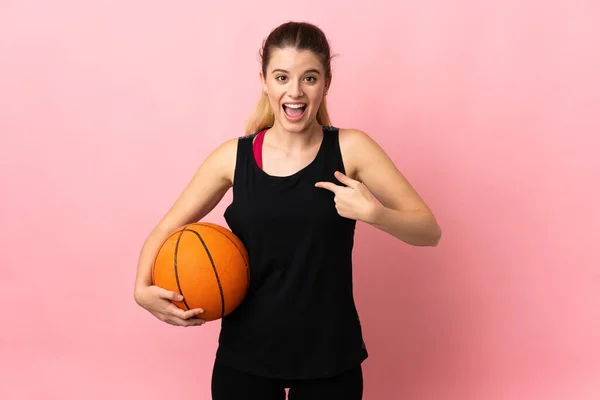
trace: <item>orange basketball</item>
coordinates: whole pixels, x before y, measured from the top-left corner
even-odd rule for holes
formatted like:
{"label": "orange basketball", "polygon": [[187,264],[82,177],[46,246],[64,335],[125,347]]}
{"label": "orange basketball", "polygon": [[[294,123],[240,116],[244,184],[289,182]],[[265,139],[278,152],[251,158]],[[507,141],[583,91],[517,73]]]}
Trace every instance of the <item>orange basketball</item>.
{"label": "orange basketball", "polygon": [[154,285],[181,294],[184,298],[182,302],[172,301],[179,307],[185,310],[201,308],[205,311],[197,317],[207,321],[219,319],[227,315],[239,306],[247,291],[249,283],[249,271],[247,250],[238,237],[226,228],[212,223],[203,222],[185,225],[171,233],[162,244],[157,252],[152,268],[152,280]]}

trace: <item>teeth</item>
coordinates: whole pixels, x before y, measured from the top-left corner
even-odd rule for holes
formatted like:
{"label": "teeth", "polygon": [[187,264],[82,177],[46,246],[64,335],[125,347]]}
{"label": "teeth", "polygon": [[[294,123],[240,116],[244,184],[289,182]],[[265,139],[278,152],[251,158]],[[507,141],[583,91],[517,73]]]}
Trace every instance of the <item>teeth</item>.
{"label": "teeth", "polygon": [[296,108],[301,108],[306,106],[306,104],[283,104],[287,107],[292,108],[298,109]]}

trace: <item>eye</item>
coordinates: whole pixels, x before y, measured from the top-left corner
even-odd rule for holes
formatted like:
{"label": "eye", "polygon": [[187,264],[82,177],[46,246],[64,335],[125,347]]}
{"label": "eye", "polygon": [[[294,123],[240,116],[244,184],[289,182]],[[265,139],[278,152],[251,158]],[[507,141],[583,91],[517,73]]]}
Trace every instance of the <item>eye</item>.
{"label": "eye", "polygon": [[280,75],[275,78],[276,80],[281,82],[285,81],[286,77],[287,76]]}
{"label": "eye", "polygon": [[317,78],[313,76],[307,76],[305,79],[312,83],[316,82]]}

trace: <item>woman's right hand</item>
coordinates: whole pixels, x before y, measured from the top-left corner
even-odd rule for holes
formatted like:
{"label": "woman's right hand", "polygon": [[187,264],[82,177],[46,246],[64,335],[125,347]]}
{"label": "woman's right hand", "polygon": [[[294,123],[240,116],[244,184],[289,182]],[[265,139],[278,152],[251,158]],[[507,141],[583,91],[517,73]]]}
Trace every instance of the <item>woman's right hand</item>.
{"label": "woman's right hand", "polygon": [[144,308],[160,320],[172,325],[185,327],[202,325],[206,322],[197,316],[204,312],[202,309],[194,309],[186,311],[176,306],[172,301],[182,301],[183,297],[179,294],[154,285],[136,289],[135,294],[135,300],[137,304]]}

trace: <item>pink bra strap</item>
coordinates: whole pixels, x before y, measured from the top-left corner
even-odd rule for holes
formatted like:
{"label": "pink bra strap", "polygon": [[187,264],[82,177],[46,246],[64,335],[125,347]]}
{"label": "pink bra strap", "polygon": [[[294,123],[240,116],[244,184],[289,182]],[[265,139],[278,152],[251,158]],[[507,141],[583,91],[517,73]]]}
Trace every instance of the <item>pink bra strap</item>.
{"label": "pink bra strap", "polygon": [[262,147],[266,130],[266,129],[258,133],[253,144],[253,149],[254,157],[259,168],[262,169]]}

